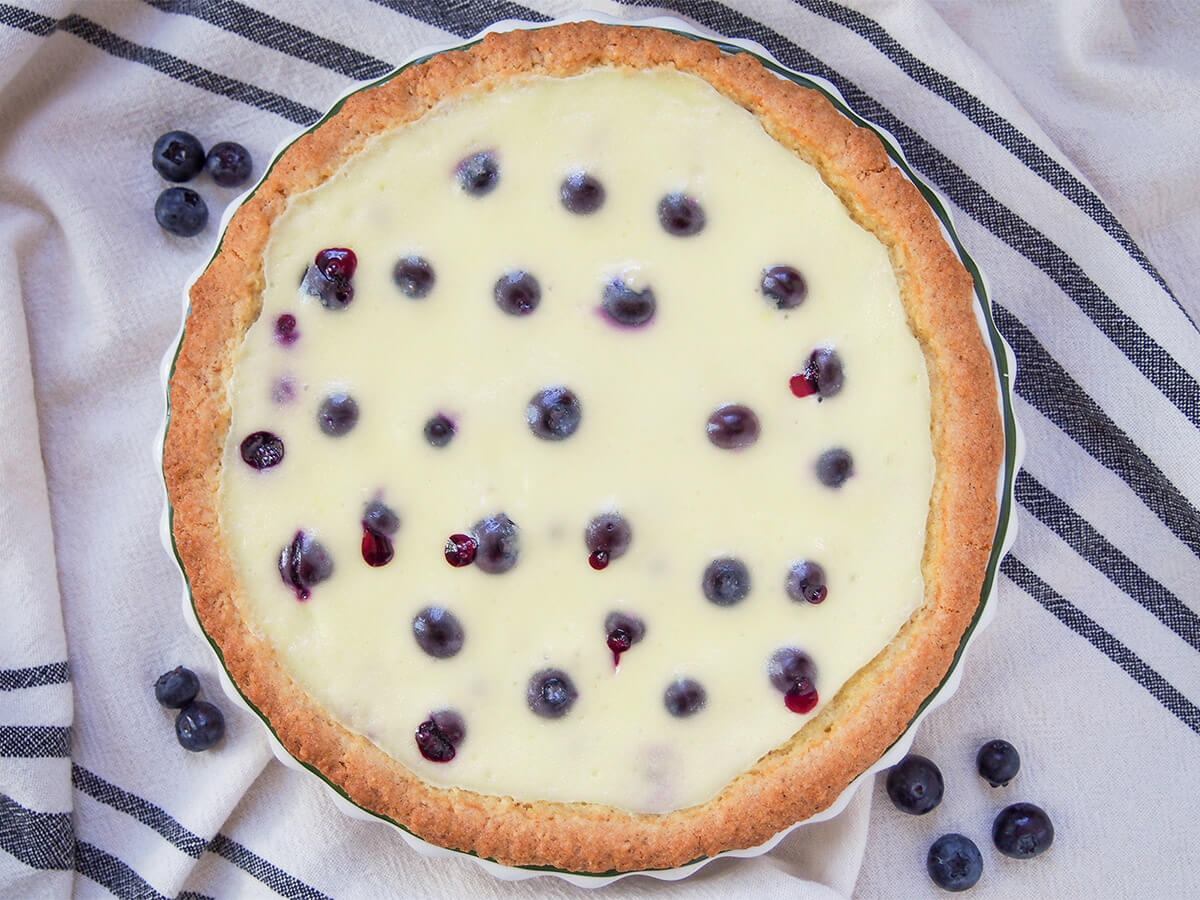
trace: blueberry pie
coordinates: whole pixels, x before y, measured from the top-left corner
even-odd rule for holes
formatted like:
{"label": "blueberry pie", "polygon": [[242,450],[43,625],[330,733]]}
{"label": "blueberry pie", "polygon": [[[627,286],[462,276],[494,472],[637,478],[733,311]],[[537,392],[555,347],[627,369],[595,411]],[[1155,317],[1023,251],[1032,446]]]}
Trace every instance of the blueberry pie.
{"label": "blueberry pie", "polygon": [[291,753],[355,801],[434,843],[508,863],[589,872],[673,867],[732,848],[750,847],[826,807],[897,738],[944,675],[977,608],[997,517],[995,497],[1002,442],[992,364],[973,314],[972,284],[919,193],[891,164],[878,138],[841,116],[824,96],[777,77],[750,56],[660,30],[581,23],[491,35],[463,50],[439,54],[353,96],[285,151],[228,225],[217,253],[191,289],[191,309],[173,375],[164,462],[176,541],[200,619],[234,680]]}

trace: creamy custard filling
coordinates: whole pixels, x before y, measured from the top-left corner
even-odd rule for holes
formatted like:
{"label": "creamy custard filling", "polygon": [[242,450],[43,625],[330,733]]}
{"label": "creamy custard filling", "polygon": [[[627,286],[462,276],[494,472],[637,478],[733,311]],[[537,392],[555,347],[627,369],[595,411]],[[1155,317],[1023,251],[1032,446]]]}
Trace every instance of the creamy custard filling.
{"label": "creamy custard filling", "polygon": [[[529,800],[589,801],[637,812],[662,812],[702,803],[794,733],[887,644],[923,599],[921,565],[933,472],[929,390],[922,350],[909,330],[886,249],[852,219],[815,170],[768,136],[754,117],[697,78],[674,71],[599,70],[566,79],[532,79],[443,104],[411,126],[377,137],[321,187],[294,199],[275,223],[266,256],[262,315],[245,336],[231,390],[232,422],[223,463],[221,518],[241,584],[243,613],[293,678],[335,718],[432,783]],[[504,575],[446,564],[446,538],[502,511],[520,527],[520,560]],[[350,306],[332,311],[297,286],[318,250],[351,247],[359,259]],[[814,661],[820,704],[808,714],[792,713],[768,677],[767,662],[782,647],[800,648]],[[301,529],[326,547],[334,569],[302,602],[279,576],[279,553]],[[526,406],[539,389],[569,386],[583,411],[578,430],[563,441],[540,440],[525,421]],[[633,528],[629,551],[600,572],[589,566],[583,529],[599,513],[618,511]],[[846,370],[844,388],[829,399],[794,396],[788,382],[819,346],[835,348]],[[446,607],[464,626],[463,648],[449,659],[426,655],[413,637],[413,616],[428,606]],[[655,318],[640,328],[617,328],[599,312],[604,286],[615,278],[656,295]],[[705,434],[711,412],[730,402],[749,406],[762,424],[758,441],[741,451],[718,449]],[[526,703],[530,676],[550,666],[568,673],[579,696],[561,719],[539,718]],[[442,708],[457,711],[467,729],[450,763],[423,759],[413,735],[418,725]],[[743,560],[753,585],[746,599],[729,607],[708,602],[700,586],[705,567],[720,556]],[[388,565],[368,567],[361,551],[363,509],[379,498],[401,519]],[[540,305],[528,316],[509,316],[494,301],[494,282],[513,269],[533,273],[541,287]],[[658,202],[675,191],[696,199],[705,212],[705,228],[687,238],[668,234],[658,220]],[[808,281],[807,299],[795,309],[779,310],[761,294],[763,269],[793,265]],[[829,595],[819,606],[790,599],[783,586],[791,564],[807,558],[824,568]],[[583,170],[604,184],[605,203],[590,215],[572,214],[559,201],[563,178]],[[495,189],[479,197],[463,191],[454,170],[461,159],[491,151],[499,165]],[[320,403],[339,390],[355,398],[360,418],[348,433],[331,438],[317,426]],[[286,450],[282,462],[259,472],[241,460],[240,442],[261,429],[279,436]],[[614,663],[603,623],[615,609],[639,616],[646,634]],[[412,300],[392,280],[398,258],[426,258],[436,277],[427,297]],[[704,687],[704,708],[684,718],[668,713],[663,692],[680,677]],[[838,489],[818,481],[815,461],[830,447],[850,451],[855,473]],[[438,412],[454,421],[457,433],[443,448],[428,443],[422,426]],[[278,341],[274,324],[284,313],[295,317],[294,343]]]}

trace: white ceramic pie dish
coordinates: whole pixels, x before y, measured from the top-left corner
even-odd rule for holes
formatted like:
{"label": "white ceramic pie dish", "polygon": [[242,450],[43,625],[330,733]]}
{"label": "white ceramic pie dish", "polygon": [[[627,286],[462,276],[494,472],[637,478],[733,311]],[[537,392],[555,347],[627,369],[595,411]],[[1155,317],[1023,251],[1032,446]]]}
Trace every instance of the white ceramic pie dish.
{"label": "white ceramic pie dish", "polygon": [[[975,316],[993,359],[1005,439],[1005,454],[997,484],[999,519],[980,604],[975,618],[962,639],[955,661],[939,688],[929,696],[905,732],[875,764],[856,778],[834,803],[816,816],[787,828],[757,847],[727,851],[719,856],[748,857],[764,854],[798,826],[831,819],[843,810],[860,784],[877,772],[896,763],[910,749],[917,725],[931,710],[951,696],[959,684],[964,655],[978,633],[994,616],[995,577],[1000,560],[1016,538],[1012,499],[1013,484],[1023,453],[1023,440],[1013,414],[1011,386],[1015,377],[1015,358],[995,328],[988,313],[987,288],[981,274],[957,240],[945,200],[917,178],[903,158],[897,141],[888,133],[853,114],[834,86],[820,79],[794,72],[775,61],[763,47],[748,41],[722,38],[673,18],[659,17],[630,22],[599,14],[583,13],[553,22],[591,20],[606,24],[650,26],[712,41],[725,48],[752,53],[775,74],[821,90],[846,116],[878,133],[899,168],[922,190],[940,220],[947,240],[975,279]],[[259,712],[242,697],[222,664],[219,668],[223,688],[233,701],[257,715],[266,726],[266,735],[275,756],[287,766],[314,774],[330,791],[337,806],[352,818],[380,821],[394,828],[407,843],[426,857],[469,856],[491,874],[505,880],[519,880],[549,873],[582,887],[598,887],[630,874],[642,874],[664,880],[677,880],[693,873],[715,857],[705,858],[677,868],[606,874],[584,874],[540,867],[512,867],[427,843],[392,821],[356,806],[316,771],[300,763],[288,754]],[[531,27],[530,23],[502,21],[471,39],[434,47],[425,47],[413,53],[396,71],[418,62],[434,54],[471,45],[487,33]],[[182,598],[186,621],[210,643],[219,664],[222,656],[201,628],[186,582]],[[183,334],[183,328],[162,363],[164,398]],[[161,532],[165,547],[175,556],[171,527],[171,510],[165,495]],[[227,207],[220,224],[221,235],[239,206],[257,190],[257,184]],[[155,445],[155,457],[161,461],[167,416]],[[346,97],[371,85],[360,85],[347,92],[333,105],[334,111]],[[189,288],[204,267],[194,275],[184,292],[183,307],[186,316]],[[272,155],[272,162],[295,140],[293,136]]]}

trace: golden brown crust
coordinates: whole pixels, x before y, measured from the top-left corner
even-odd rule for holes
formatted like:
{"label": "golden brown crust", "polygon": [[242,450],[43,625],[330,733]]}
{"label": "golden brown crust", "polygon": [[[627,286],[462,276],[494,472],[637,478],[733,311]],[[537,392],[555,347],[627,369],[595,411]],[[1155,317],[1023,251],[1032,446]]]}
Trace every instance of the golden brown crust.
{"label": "golden brown crust", "polygon": [[[321,771],[354,801],[397,822],[432,843],[465,850],[512,865],[543,865],[583,872],[673,867],[726,850],[753,846],[825,808],[893,743],[944,676],[978,605],[997,516],[995,494],[1003,442],[991,364],[973,314],[971,279],[942,237],[938,221],[915,187],[892,166],[877,136],[845,119],[823,95],[775,77],[749,54],[723,55],[714,44],[652,29],[575,23],[490,36],[468,49],[440,54],[348,99],[338,113],[292,145],[230,222],[218,254],[191,289],[191,310],[170,388],[172,413],[164,450],[164,470],[174,511],[174,535],[203,627],[220,648],[231,676],[297,759]],[[851,680],[816,718],[705,804],[663,815],[637,815],[593,804],[531,803],[428,785],[364,738],[343,728],[291,681],[266,644],[249,631],[239,612],[237,583],[218,524],[217,493],[230,416],[226,392],[236,351],[259,311],[262,259],[271,225],[291,196],[319,184],[373,134],[412,121],[446,98],[526,75],[568,76],[598,65],[646,68],[668,66],[697,75],[757,116],[770,134],[816,167],[855,217],[889,248],[912,330],[925,350],[932,394],[932,430],[937,463],[924,561],[926,601],[883,652]]]}

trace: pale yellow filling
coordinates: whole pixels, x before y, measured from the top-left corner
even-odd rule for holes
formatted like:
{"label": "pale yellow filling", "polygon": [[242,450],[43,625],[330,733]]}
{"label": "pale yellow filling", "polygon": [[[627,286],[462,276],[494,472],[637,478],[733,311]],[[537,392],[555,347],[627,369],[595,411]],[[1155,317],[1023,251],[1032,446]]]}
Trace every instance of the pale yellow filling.
{"label": "pale yellow filling", "polygon": [[[244,612],[298,683],[342,722],[432,783],[531,800],[594,801],[633,811],[665,811],[703,802],[804,724],[767,680],[766,659],[783,645],[804,648],[816,662],[822,703],[887,643],[922,599],[921,560],[933,470],[928,383],[922,353],[908,329],[885,248],[852,220],[815,170],[766,135],[754,117],[694,77],[678,73],[603,70],[567,79],[537,79],[441,106],[412,126],[378,137],[321,188],[294,199],[275,225],[266,257],[263,311],[239,352],[223,477],[222,522],[244,590]],[[446,537],[502,510],[521,527],[521,561],[504,576],[448,566],[441,555]],[[301,273],[323,247],[351,247],[359,258],[353,305],[333,313],[296,289]],[[277,554],[300,527],[314,534],[335,558],[335,574],[301,603],[278,577]],[[540,388],[561,383],[576,391],[584,410],[580,430],[562,443],[537,440],[524,422],[525,403]],[[615,275],[655,290],[659,309],[652,324],[635,332],[614,329],[597,312],[603,285]],[[431,603],[452,609],[467,631],[463,650],[450,660],[427,657],[412,638],[412,616]],[[792,396],[787,383],[817,345],[834,345],[845,364],[845,388],[828,401]],[[589,568],[582,534],[590,517],[619,510],[635,531],[630,553],[600,573]],[[759,442],[741,453],[715,449],[704,434],[708,414],[726,402],[748,404],[763,423]],[[403,518],[390,565],[370,569],[360,557],[361,512],[378,495]],[[726,554],[746,561],[755,585],[744,603],[721,609],[704,600],[699,581],[708,561]],[[429,763],[417,752],[413,729],[440,707],[458,710],[468,731],[452,763]],[[579,699],[561,720],[538,719],[525,706],[528,677],[548,665],[568,671]],[[544,296],[534,315],[518,318],[501,313],[491,295],[497,277],[518,267],[537,275]],[[663,232],[655,212],[662,195],[682,189],[702,202],[708,223],[701,234],[683,239]],[[763,267],[787,263],[803,271],[810,286],[804,306],[782,313],[758,289]],[[594,216],[572,216],[557,200],[563,176],[581,168],[603,181],[608,200]],[[829,597],[820,607],[791,601],[782,588],[789,565],[802,557],[819,561],[828,575]],[[462,193],[452,173],[458,159],[487,148],[498,153],[499,187],[480,199]],[[339,439],[317,429],[317,404],[334,387],[353,394],[362,413],[356,429]],[[614,670],[602,623],[614,608],[639,614],[648,632]],[[437,284],[423,301],[402,296],[390,276],[396,259],[414,252],[429,259]],[[283,464],[259,473],[240,461],[240,440],[261,428],[279,434],[287,447]],[[666,713],[663,691],[678,676],[694,678],[707,690],[707,707],[685,720]],[[839,490],[823,487],[813,475],[817,455],[835,445],[852,451],[856,474]],[[443,450],[425,443],[422,424],[438,410],[455,417],[459,433]],[[273,340],[273,321],[284,311],[297,316],[300,339],[286,349]],[[282,406],[271,398],[279,379],[291,379],[296,399]]]}

